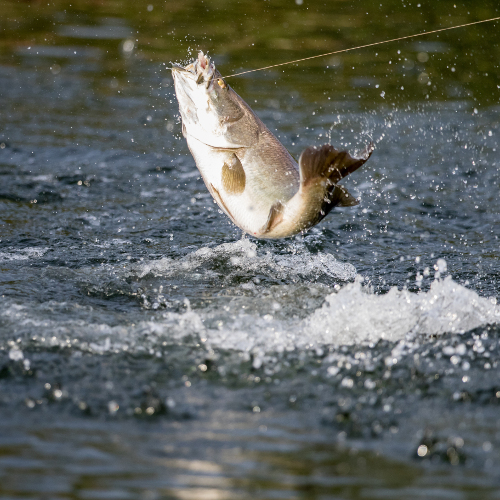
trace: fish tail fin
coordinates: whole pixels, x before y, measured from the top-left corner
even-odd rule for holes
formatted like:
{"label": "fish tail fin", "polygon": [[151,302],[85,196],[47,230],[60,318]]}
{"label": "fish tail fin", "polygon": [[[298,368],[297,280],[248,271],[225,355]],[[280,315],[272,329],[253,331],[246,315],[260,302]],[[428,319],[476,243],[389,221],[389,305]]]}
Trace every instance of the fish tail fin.
{"label": "fish tail fin", "polygon": [[338,185],[339,181],[362,166],[370,157],[374,149],[373,143],[369,143],[365,150],[360,158],[353,157],[346,151],[339,151],[327,143],[319,148],[313,147],[306,148],[302,153],[299,160],[301,188],[302,192],[312,189],[321,189],[323,199],[315,222],[319,222],[336,206],[345,207],[356,206],[359,202],[345,187]]}
{"label": "fish tail fin", "polygon": [[361,158],[352,157],[347,151],[340,151],[334,148],[332,145],[326,144],[318,148],[314,146],[309,147],[304,150],[299,158],[300,176],[301,185],[304,186],[310,182],[322,178],[327,178],[330,184],[336,184],[342,179],[362,166],[370,157],[374,149],[373,143],[370,143],[365,149]]}

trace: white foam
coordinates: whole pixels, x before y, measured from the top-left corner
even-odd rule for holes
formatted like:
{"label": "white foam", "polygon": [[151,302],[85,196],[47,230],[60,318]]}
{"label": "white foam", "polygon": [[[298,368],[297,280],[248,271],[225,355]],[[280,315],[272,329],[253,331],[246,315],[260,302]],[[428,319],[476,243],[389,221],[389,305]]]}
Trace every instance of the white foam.
{"label": "white foam", "polygon": [[424,293],[412,293],[407,290],[399,290],[393,287],[386,295],[376,295],[368,292],[357,282],[347,285],[338,293],[329,295],[323,306],[312,314],[304,323],[304,331],[320,342],[338,344],[351,344],[363,342],[375,342],[381,339],[396,341],[410,335],[424,334],[439,335],[446,333],[461,333],[483,325],[500,323],[500,307],[496,305],[496,301],[481,297],[476,293],[453,281],[450,276],[442,280],[437,280],[433,282],[429,291]]}
{"label": "white foam", "polygon": [[[329,288],[325,285],[307,285],[308,278],[323,274],[344,279],[353,276],[354,267],[336,261],[332,255],[312,254],[303,249],[295,253],[277,255],[258,251],[257,246],[248,239],[211,248],[203,248],[176,260],[168,258],[113,269],[119,282],[131,273],[140,278],[147,275],[168,276],[178,274],[186,278],[202,271],[210,275],[215,267],[226,269],[228,275],[243,270],[249,273],[300,279],[288,279],[288,284],[260,287],[251,282],[235,287],[239,293],[217,296],[192,310],[187,300],[187,312],[153,312],[146,322],[141,311],[134,322],[117,326],[87,321],[78,303],[16,304],[0,298],[0,318],[5,319],[10,338],[0,338],[1,345],[18,336],[36,336],[39,342],[66,346],[76,341],[79,347],[97,352],[148,349],[159,343],[201,342],[212,348],[230,349],[260,355],[279,351],[377,342],[382,339],[396,342],[422,334],[439,335],[446,333],[461,333],[486,324],[500,324],[500,308],[495,299],[486,298],[448,278],[435,280],[429,291],[417,293],[393,288],[387,294],[377,295],[359,279],[342,287]],[[93,279],[101,280],[102,276],[96,274]],[[318,306],[325,295],[323,305]]]}
{"label": "white foam", "polygon": [[142,263],[135,268],[135,272],[141,277],[151,274],[158,276],[171,276],[196,270],[205,264],[220,260],[225,261],[228,272],[238,269],[253,273],[262,273],[281,278],[286,278],[296,276],[312,276],[317,277],[323,274],[344,281],[354,279],[357,270],[351,264],[338,262],[333,255],[320,253],[312,254],[306,250],[298,248],[298,253],[279,255],[268,252],[263,254],[259,253],[256,244],[247,239],[243,239],[235,242],[222,244],[213,248],[204,247],[178,260],[165,257],[159,260]]}
{"label": "white foam", "polygon": [[486,324],[500,324],[500,308],[494,299],[486,299],[448,278],[434,281],[429,292],[415,293],[394,288],[384,295],[377,295],[361,285],[359,280],[342,288],[338,293],[332,293],[326,297],[325,303],[303,320],[281,320],[245,314],[233,318],[218,330],[207,330],[203,332],[211,346],[258,352],[266,352],[318,347],[325,345],[337,346],[376,342],[380,340],[397,341],[420,334],[439,335],[446,333],[461,333]]}
{"label": "white foam", "polygon": [[9,247],[6,252],[0,252],[0,262],[4,261],[27,260],[34,258],[38,258],[43,256],[49,249],[48,247],[28,247],[20,249]]}

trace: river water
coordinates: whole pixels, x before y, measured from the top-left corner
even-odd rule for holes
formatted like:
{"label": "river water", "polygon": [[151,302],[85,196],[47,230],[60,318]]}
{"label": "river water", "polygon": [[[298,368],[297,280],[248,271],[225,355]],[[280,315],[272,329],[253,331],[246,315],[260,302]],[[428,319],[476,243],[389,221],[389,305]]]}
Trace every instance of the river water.
{"label": "river water", "polygon": [[500,15],[497,3],[450,2],[409,4],[394,1],[320,4],[309,2],[107,2],[0,2],[0,29],[0,499],[341,499],[500,498],[500,266],[499,254],[500,90],[498,24],[491,23],[227,79],[296,158],[306,146],[328,142],[357,153],[372,139],[376,148],[370,160],[344,183],[361,201],[358,207],[337,209],[305,235],[280,241],[247,239],[217,208],[199,176],[183,138],[168,63],[186,61],[200,49],[207,50],[223,74]]}

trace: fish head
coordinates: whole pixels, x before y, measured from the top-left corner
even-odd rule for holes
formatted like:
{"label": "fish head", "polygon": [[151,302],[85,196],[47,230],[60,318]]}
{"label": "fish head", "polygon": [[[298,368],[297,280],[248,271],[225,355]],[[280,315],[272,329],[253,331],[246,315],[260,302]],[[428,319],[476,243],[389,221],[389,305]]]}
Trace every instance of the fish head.
{"label": "fish head", "polygon": [[172,71],[181,116],[183,124],[183,133],[186,138],[190,136],[210,146],[221,148],[249,147],[258,139],[259,121],[250,109],[244,102],[227,84],[209,57],[200,52],[197,59],[186,66],[174,65]]}

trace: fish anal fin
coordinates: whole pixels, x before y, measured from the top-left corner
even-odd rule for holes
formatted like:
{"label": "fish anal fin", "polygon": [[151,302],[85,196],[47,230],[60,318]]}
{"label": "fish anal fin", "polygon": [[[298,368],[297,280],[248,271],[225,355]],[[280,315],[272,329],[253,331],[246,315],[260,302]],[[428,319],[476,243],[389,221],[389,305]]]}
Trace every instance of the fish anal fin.
{"label": "fish anal fin", "polygon": [[345,187],[337,185],[329,198],[331,200],[330,203],[332,206],[347,207],[355,206],[359,204],[359,201],[352,195],[349,192]]}
{"label": "fish anal fin", "polygon": [[349,192],[345,187],[339,185],[335,185],[330,187],[330,188],[325,195],[317,218],[314,223],[321,221],[334,207],[349,207],[358,205],[359,201],[353,196]]}
{"label": "fish anal fin", "polygon": [[237,195],[243,193],[246,183],[246,176],[242,165],[238,157],[233,153],[229,161],[225,162],[221,170],[221,179],[223,188],[228,194]]}
{"label": "fish anal fin", "polygon": [[269,232],[273,229],[280,223],[282,222],[283,218],[283,213],[284,205],[280,201],[276,201],[271,207],[269,213],[268,218],[266,222],[260,230],[260,234],[265,234]]}
{"label": "fish anal fin", "polygon": [[373,143],[370,143],[365,150],[361,158],[352,157],[347,151],[339,151],[331,145],[326,144],[318,148],[313,146],[306,148],[302,153],[299,159],[300,175],[301,185],[304,186],[318,179],[326,179],[331,184],[335,184],[342,179],[359,168],[368,160],[374,150]]}

